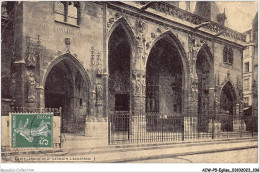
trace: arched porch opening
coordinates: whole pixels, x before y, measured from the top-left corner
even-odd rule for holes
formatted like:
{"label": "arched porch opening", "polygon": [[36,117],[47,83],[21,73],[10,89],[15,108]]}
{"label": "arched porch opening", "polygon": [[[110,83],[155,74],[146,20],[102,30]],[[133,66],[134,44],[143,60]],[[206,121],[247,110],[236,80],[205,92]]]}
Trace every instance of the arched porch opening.
{"label": "arched porch opening", "polygon": [[129,131],[129,122],[130,100],[130,72],[131,50],[131,46],[128,35],[127,31],[123,25],[119,23],[114,29],[111,34],[109,39],[108,46],[108,61],[109,81],[108,79],[109,87],[108,85],[109,93],[109,111],[114,113],[112,115],[114,121],[112,125],[114,131]]}
{"label": "arched porch opening", "polygon": [[221,125],[221,130],[224,131],[233,131],[233,118],[235,115],[235,109],[236,101],[234,88],[230,82],[227,82],[222,89],[220,99],[220,112],[219,117]]}
{"label": "arched porch opening", "polygon": [[179,121],[182,119],[176,119],[176,117],[181,117],[184,110],[184,93],[185,75],[182,56],[177,47],[177,43],[170,37],[167,36],[163,37],[154,44],[148,57],[146,68],[146,94],[147,130],[158,130],[160,125],[161,117],[167,115],[167,122],[164,128],[165,131],[181,131],[183,127],[182,123]]}
{"label": "arched porch opening", "polygon": [[212,118],[210,114],[210,106],[214,106],[210,104],[210,99],[214,99],[210,97],[210,88],[214,88],[212,80],[214,80],[213,71],[213,62],[210,51],[208,51],[207,47],[205,44],[200,50],[197,55],[196,65],[196,69],[198,81],[198,131],[201,132],[208,132],[209,128],[209,124],[210,118]]}
{"label": "arched porch opening", "polygon": [[62,107],[61,128],[61,133],[73,133],[80,134],[84,135],[85,129],[85,125],[86,117],[89,113],[89,85],[87,81],[86,76],[83,76],[84,70],[74,62],[78,60],[73,60],[73,57],[64,55],[51,64],[47,72],[46,77],[44,81],[44,98],[46,108],[58,108]]}

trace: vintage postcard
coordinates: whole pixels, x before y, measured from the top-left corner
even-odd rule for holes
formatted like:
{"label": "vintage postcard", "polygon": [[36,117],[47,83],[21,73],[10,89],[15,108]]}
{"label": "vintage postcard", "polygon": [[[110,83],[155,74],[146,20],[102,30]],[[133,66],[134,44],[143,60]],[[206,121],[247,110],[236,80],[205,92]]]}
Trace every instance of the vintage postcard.
{"label": "vintage postcard", "polygon": [[[258,1],[85,1],[1,1],[1,159],[3,163],[170,163],[258,163]],[[222,167],[224,171],[238,172],[244,169],[244,172],[257,171],[259,167],[249,168],[228,168]],[[205,172],[215,170],[208,168],[199,170]]]}

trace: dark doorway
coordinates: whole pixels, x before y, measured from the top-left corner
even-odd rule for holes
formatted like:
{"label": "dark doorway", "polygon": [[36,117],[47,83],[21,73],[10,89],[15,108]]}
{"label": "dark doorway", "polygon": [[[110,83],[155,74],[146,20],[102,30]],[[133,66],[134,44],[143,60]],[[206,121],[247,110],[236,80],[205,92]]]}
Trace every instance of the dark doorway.
{"label": "dark doorway", "polygon": [[57,108],[64,107],[64,99],[65,95],[61,93],[49,93],[47,92],[45,96],[45,101],[46,99],[45,103],[46,101],[45,107],[50,108]]}
{"label": "dark doorway", "polygon": [[109,62],[108,60],[109,66],[109,98],[110,102],[109,103],[109,107],[111,111],[118,110],[129,110],[130,90],[130,46],[128,42],[127,36],[122,26],[118,26],[113,32],[109,40]]}
{"label": "dark doorway", "polygon": [[127,36],[126,32],[122,25],[120,25],[116,28],[115,28],[110,37],[108,45],[108,56],[109,78],[109,107],[110,111],[111,131],[112,138],[117,138],[117,140],[125,140],[125,139],[129,140],[129,122],[130,92],[130,51],[131,53],[130,47],[130,43]]}
{"label": "dark doorway", "polygon": [[52,68],[49,73],[46,80],[45,85],[45,108],[62,108],[62,116],[61,129],[62,133],[69,133],[84,134],[85,128],[85,120],[88,113],[88,96],[87,92],[88,88],[87,85],[79,71],[72,61],[66,59],[61,61]]}
{"label": "dark doorway", "polygon": [[181,129],[182,125],[180,122],[175,121],[176,117],[180,117],[182,112],[183,106],[183,75],[183,66],[181,57],[176,47],[172,41],[166,37],[158,41],[153,47],[149,55],[146,67],[146,110],[147,114],[146,119],[147,123],[146,124],[148,130],[160,129],[159,125],[161,124],[158,116],[163,115],[167,115],[168,119],[164,121],[164,131],[174,131],[177,129]]}
{"label": "dark doorway", "polygon": [[116,94],[115,97],[115,110],[118,111],[129,111],[129,95],[127,94]]}
{"label": "dark doorway", "polygon": [[233,119],[235,103],[234,96],[234,92],[233,87],[230,82],[227,82],[223,88],[221,93],[220,102],[220,109],[221,115],[220,113],[221,130],[224,131],[233,131]]}

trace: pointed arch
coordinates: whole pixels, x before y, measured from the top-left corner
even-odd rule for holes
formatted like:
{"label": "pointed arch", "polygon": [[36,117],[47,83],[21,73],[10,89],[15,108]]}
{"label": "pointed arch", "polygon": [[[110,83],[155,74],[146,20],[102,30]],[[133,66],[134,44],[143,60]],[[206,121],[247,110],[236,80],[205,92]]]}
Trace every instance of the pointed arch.
{"label": "pointed arch", "polygon": [[151,52],[151,51],[156,44],[159,40],[166,39],[171,44],[176,47],[179,54],[181,58],[183,67],[184,75],[185,87],[183,88],[187,89],[188,82],[188,78],[190,71],[190,65],[187,56],[186,52],[177,36],[170,30],[161,34],[155,39],[151,45],[149,50],[148,51],[148,57],[146,59],[145,66],[147,65],[148,59]]}
{"label": "pointed arch", "polygon": [[213,56],[207,43],[204,43],[200,48],[195,58],[196,58],[196,71],[198,82],[198,110],[197,108],[198,114],[198,130],[201,132],[208,132],[209,128],[209,122],[212,115],[211,114],[210,110],[213,110],[214,102],[214,93],[213,95],[214,89],[214,65]]}
{"label": "pointed arch", "polygon": [[[78,124],[77,121],[84,122],[87,116],[90,115],[90,81],[87,73],[83,66],[76,57],[69,53],[64,53],[53,60],[49,65],[47,69],[43,75],[42,80],[43,91],[38,94],[42,94],[42,106],[50,108],[62,108],[61,129],[62,133],[79,133],[84,132],[85,128],[85,123]],[[77,106],[81,106],[82,109],[79,111]],[[82,86],[76,85],[76,84],[81,82]],[[67,128],[71,126],[75,128]]]}
{"label": "pointed arch", "polygon": [[[184,49],[180,41],[175,34],[171,31],[166,31],[158,36],[151,45],[149,52],[148,57],[145,64],[146,74],[146,100],[146,111],[165,111],[165,114],[174,115],[187,112],[188,100],[187,102],[188,90],[189,72],[190,70],[189,63]],[[163,92],[164,97],[159,97],[158,92]],[[170,104],[163,106],[162,102],[167,102]],[[160,86],[168,89],[166,90],[160,90]],[[157,81],[164,80],[163,84]],[[169,95],[177,95],[173,97],[169,97]],[[165,80],[166,78],[170,78],[172,80]],[[174,70],[178,70],[179,71],[175,73]],[[174,103],[174,106],[168,106]],[[165,73],[163,78],[161,74],[162,74]],[[170,94],[166,94],[169,90]],[[172,58],[178,58],[176,59],[170,59]],[[177,83],[182,85],[176,85]],[[156,89],[152,89],[154,86]],[[176,54],[176,56],[172,55]],[[158,69],[157,67],[161,67]],[[165,52],[166,54],[162,53]]]}
{"label": "pointed arch", "polygon": [[118,19],[113,25],[110,29],[107,35],[108,36],[108,40],[109,40],[114,30],[120,26],[122,27],[125,32],[127,36],[127,38],[131,46],[130,45],[131,49],[132,49],[136,42],[135,41],[135,35],[131,27],[131,25],[127,20],[125,17],[122,17]]}
{"label": "pointed arch", "polygon": [[47,69],[43,75],[41,83],[41,86],[45,87],[46,80],[48,76],[48,75],[54,66],[58,64],[60,62],[64,60],[68,60],[70,62],[74,65],[76,66],[76,67],[79,71],[82,76],[84,81],[85,81],[89,88],[90,86],[90,80],[88,75],[85,69],[81,63],[80,63],[76,57],[69,53],[65,53],[55,58],[54,59],[49,65],[47,68]]}
{"label": "pointed arch", "polygon": [[214,66],[214,58],[209,46],[208,45],[207,43],[203,43],[203,44],[200,48],[198,52],[199,55],[199,52],[203,51],[206,55],[206,56],[211,68],[215,67]]}
{"label": "pointed arch", "polygon": [[[155,39],[151,45],[149,51],[148,49],[149,54],[148,52],[148,58],[149,56],[149,55],[152,49],[157,42],[162,39],[166,39],[167,40],[176,47],[182,59],[183,65],[185,69],[185,70],[189,70],[189,63],[185,50],[182,45],[180,41],[176,35],[170,30],[167,31],[161,34]],[[145,65],[146,64],[147,64],[148,59],[147,57]]]}
{"label": "pointed arch", "polygon": [[[109,75],[108,82],[108,100],[109,98],[108,108],[111,111],[116,111],[120,110],[129,111],[130,107],[131,99],[131,91],[130,87],[132,62],[134,55],[135,39],[134,34],[126,18],[122,17],[116,21],[108,33],[107,48],[107,70]],[[128,129],[123,129],[126,130]]]}
{"label": "pointed arch", "polygon": [[221,88],[220,92],[221,90],[220,94],[222,94],[223,88],[228,87],[232,95],[232,96],[234,103],[234,105],[237,101],[237,97],[236,90],[235,90],[233,82],[231,80],[227,80],[221,87]]}
{"label": "pointed arch", "polygon": [[221,123],[221,130],[224,131],[233,131],[233,126],[234,116],[239,112],[236,112],[236,100],[237,100],[234,87],[233,86],[230,81],[227,81],[221,89],[220,100],[220,110],[219,119]]}

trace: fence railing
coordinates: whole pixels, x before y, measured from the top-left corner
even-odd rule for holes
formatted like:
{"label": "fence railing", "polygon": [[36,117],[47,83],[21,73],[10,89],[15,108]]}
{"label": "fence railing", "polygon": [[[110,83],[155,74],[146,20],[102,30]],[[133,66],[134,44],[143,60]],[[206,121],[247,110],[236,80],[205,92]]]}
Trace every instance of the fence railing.
{"label": "fence railing", "polygon": [[59,108],[41,108],[25,107],[20,107],[12,106],[11,105],[10,110],[9,112],[18,113],[50,113],[50,112],[54,113],[54,116],[61,116],[62,109],[61,107]]}
{"label": "fence railing", "polygon": [[136,143],[159,142],[179,141],[199,139],[206,139],[229,138],[251,137],[257,135],[257,131],[253,123],[253,119],[245,122],[243,118],[231,120],[228,118],[220,121],[218,120],[208,118],[207,121],[199,121],[199,118],[194,116],[186,116],[182,114],[178,114],[170,116],[162,115],[158,112],[146,112],[138,113],[122,112],[116,111],[110,113],[109,118],[109,144]]}

